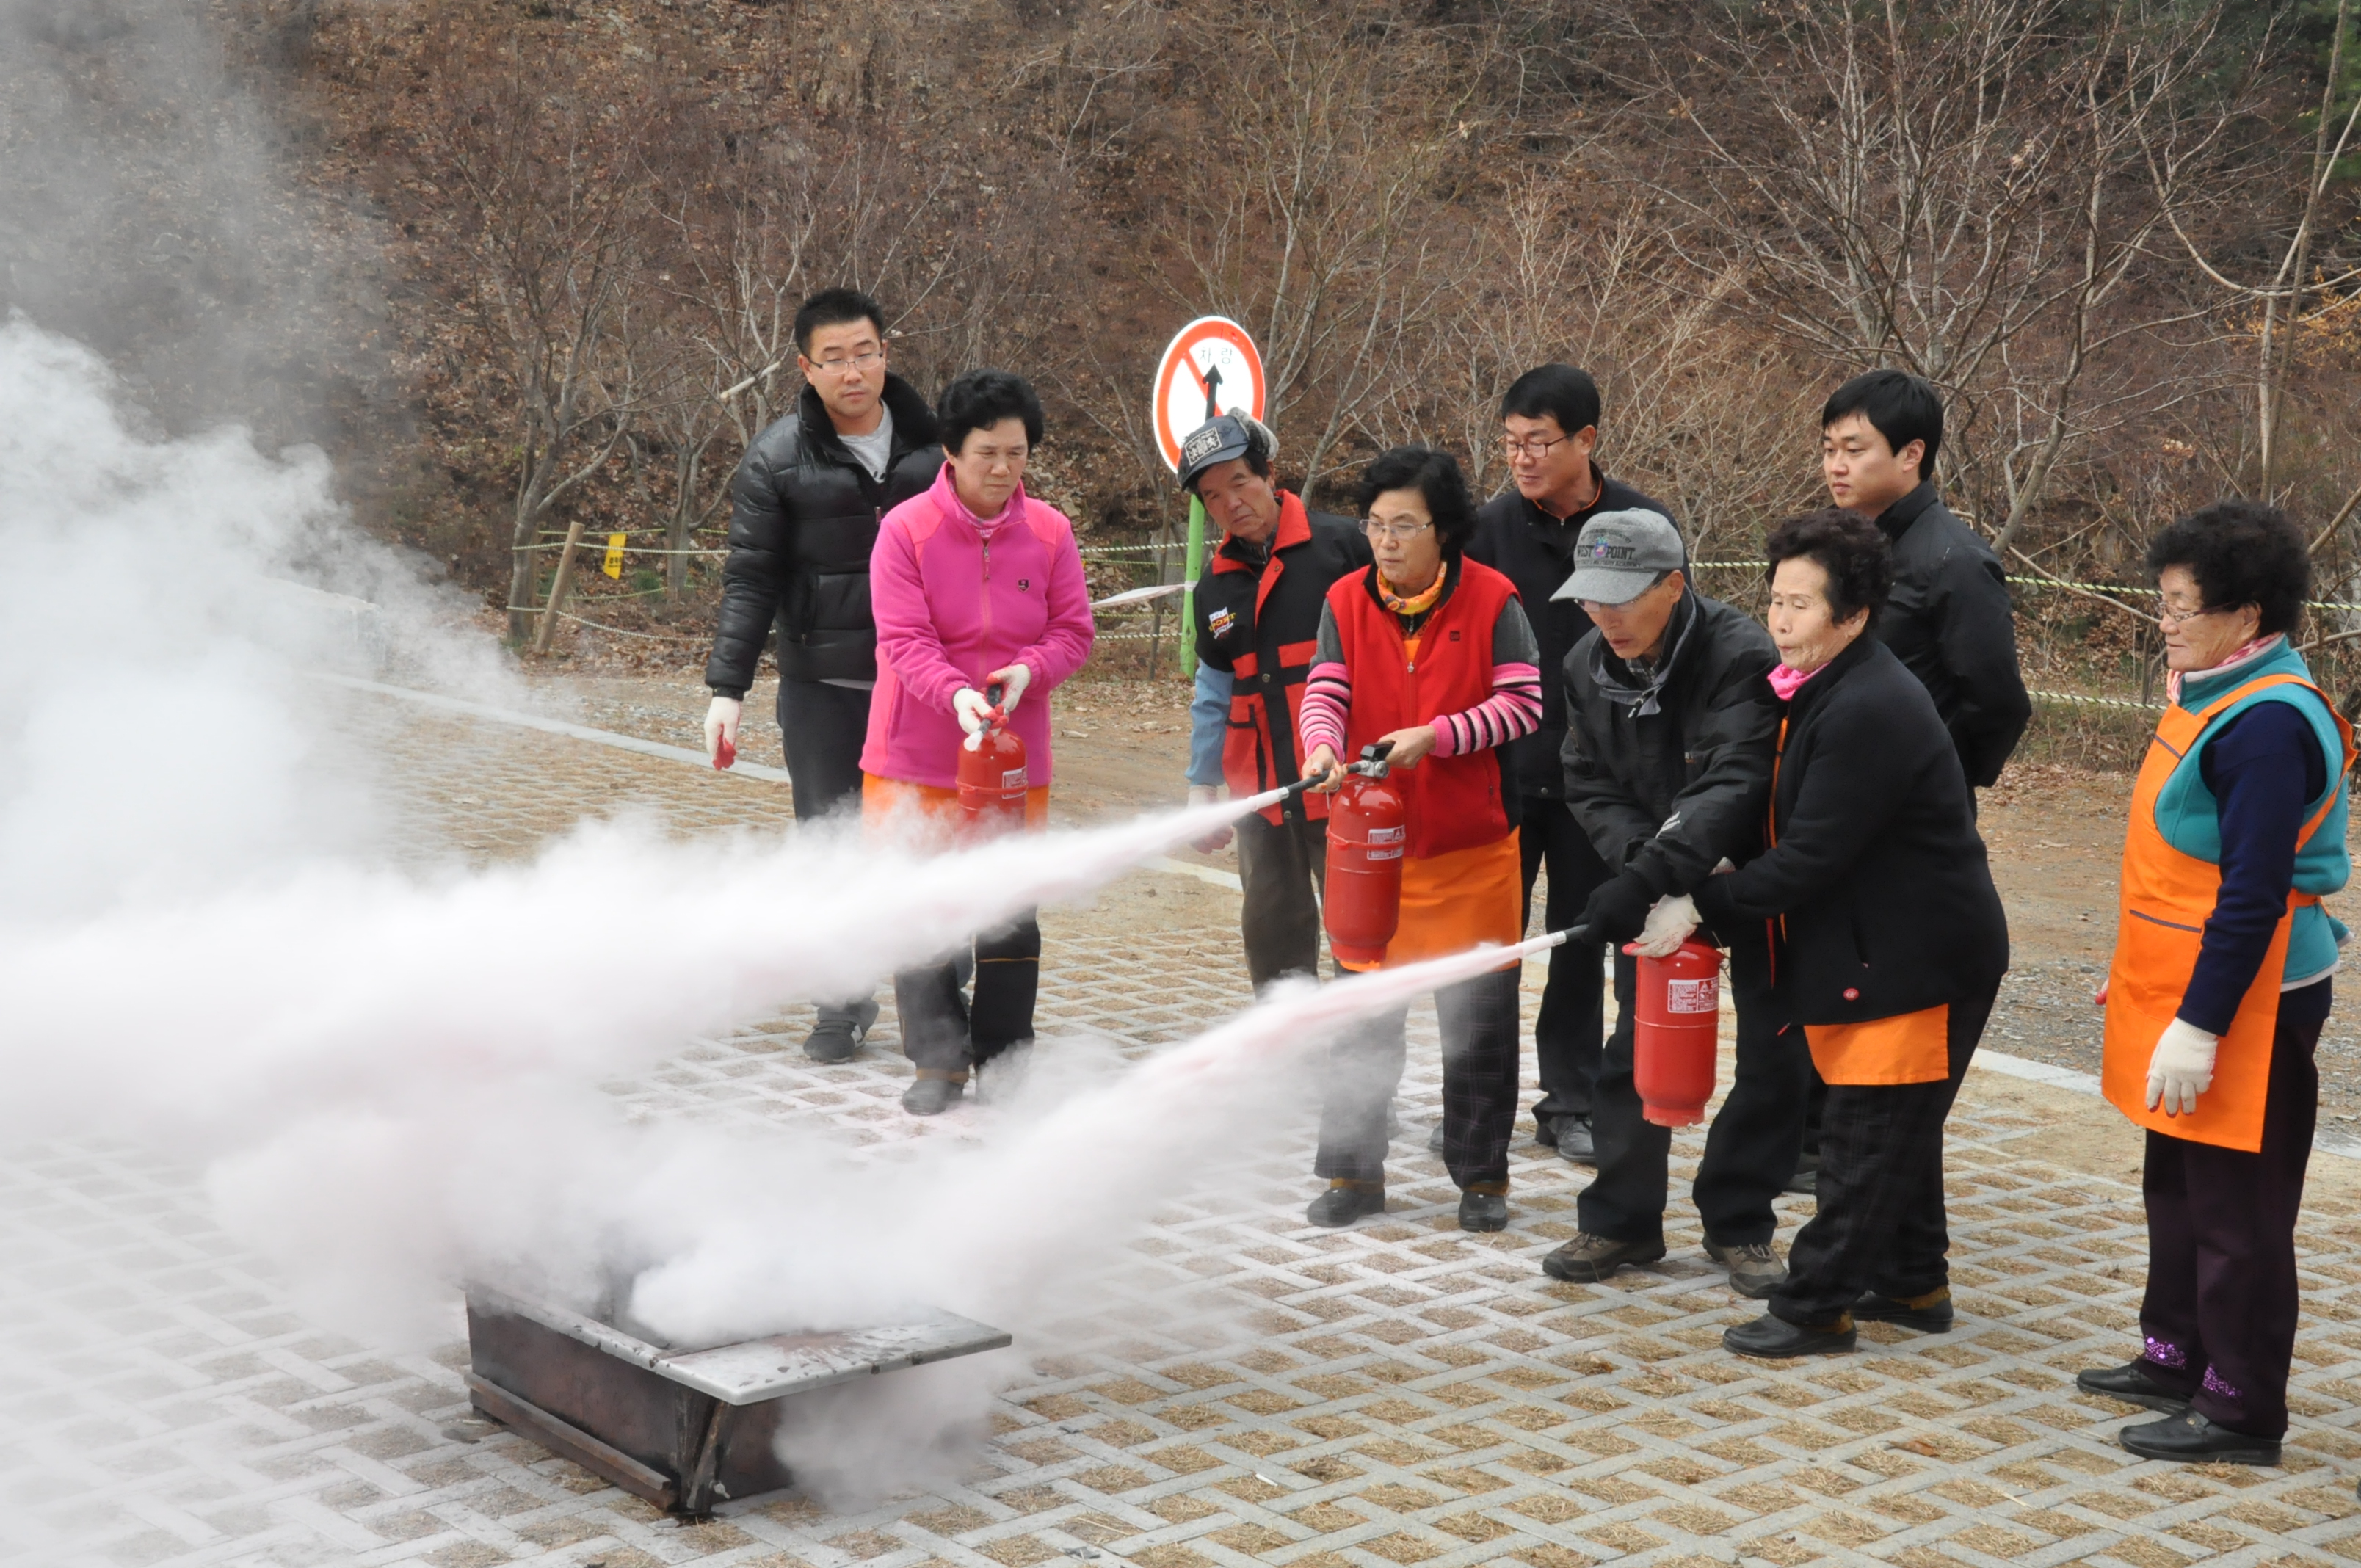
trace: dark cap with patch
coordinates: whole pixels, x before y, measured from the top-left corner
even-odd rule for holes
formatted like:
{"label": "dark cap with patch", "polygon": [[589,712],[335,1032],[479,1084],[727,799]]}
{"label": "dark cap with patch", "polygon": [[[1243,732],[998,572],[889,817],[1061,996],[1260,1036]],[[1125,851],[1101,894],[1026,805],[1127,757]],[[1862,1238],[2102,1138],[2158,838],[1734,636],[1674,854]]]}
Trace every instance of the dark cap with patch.
{"label": "dark cap with patch", "polygon": [[1595,514],[1583,527],[1574,554],[1574,572],[1551,598],[1620,606],[1640,597],[1667,573],[1686,567],[1686,552],[1679,534],[1668,518],[1651,510],[1632,509]]}
{"label": "dark cap with patch", "polygon": [[1178,476],[1183,488],[1192,488],[1196,478],[1206,470],[1221,463],[1246,456],[1253,448],[1256,426],[1240,415],[1224,413],[1202,423],[1181,442]]}

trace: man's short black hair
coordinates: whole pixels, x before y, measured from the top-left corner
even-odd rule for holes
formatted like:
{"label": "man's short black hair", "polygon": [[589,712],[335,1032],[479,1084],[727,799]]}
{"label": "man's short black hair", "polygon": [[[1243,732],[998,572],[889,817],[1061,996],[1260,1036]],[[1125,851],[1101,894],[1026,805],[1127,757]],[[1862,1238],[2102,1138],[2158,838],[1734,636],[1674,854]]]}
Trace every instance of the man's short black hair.
{"label": "man's short black hair", "polygon": [[1513,382],[1502,399],[1499,417],[1555,418],[1564,435],[1571,436],[1598,424],[1601,412],[1599,394],[1594,379],[1584,370],[1563,363],[1550,363],[1525,372]]}
{"label": "man's short black hair", "polygon": [[2312,587],[2312,574],[2308,540],[2281,510],[2262,502],[2235,499],[2216,502],[2175,521],[2154,537],[2146,554],[2147,566],[2153,575],[2176,565],[2188,570],[2198,585],[2205,610],[2235,609],[2252,603],[2260,610],[2259,633],[2293,631]]}
{"label": "man's short black hair", "polygon": [[1850,415],[1860,413],[1885,440],[1891,451],[1897,455],[1914,440],[1926,443],[1917,471],[1922,482],[1932,477],[1942,439],[1944,417],[1941,400],[1931,383],[1901,370],[1888,368],[1865,372],[1846,381],[1826,400],[1820,420],[1823,431]]}
{"label": "man's short black hair", "polygon": [[1389,450],[1374,460],[1364,472],[1356,492],[1357,506],[1365,518],[1378,496],[1389,491],[1413,489],[1420,491],[1431,516],[1444,559],[1457,558],[1472,536],[1475,525],[1475,507],[1459,464],[1451,454],[1422,445],[1405,445]]}
{"label": "man's short black hair", "polygon": [[1012,373],[997,370],[976,370],[963,373],[944,389],[937,406],[942,448],[948,455],[959,455],[969,434],[1013,418],[1022,421],[1028,444],[1038,445],[1042,439],[1044,427],[1042,405],[1027,380]]}
{"label": "man's short black hair", "polygon": [[1807,557],[1819,565],[1828,576],[1826,594],[1833,619],[1840,624],[1865,608],[1873,611],[1884,604],[1892,586],[1891,548],[1883,531],[1853,511],[1830,508],[1786,519],[1773,527],[1766,542],[1766,583],[1773,579],[1781,562]]}
{"label": "man's short black hair", "polygon": [[813,334],[821,328],[851,323],[865,319],[874,326],[882,345],[887,334],[882,309],[873,298],[851,287],[834,287],[820,291],[806,299],[796,313],[792,328],[798,352],[807,356]]}

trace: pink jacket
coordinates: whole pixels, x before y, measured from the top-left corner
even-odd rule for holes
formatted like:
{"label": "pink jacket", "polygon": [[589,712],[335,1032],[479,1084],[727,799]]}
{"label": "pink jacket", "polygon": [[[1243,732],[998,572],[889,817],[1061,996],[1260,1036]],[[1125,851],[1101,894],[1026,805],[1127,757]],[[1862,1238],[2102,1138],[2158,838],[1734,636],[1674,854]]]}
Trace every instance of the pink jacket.
{"label": "pink jacket", "polygon": [[1095,637],[1088,589],[1071,522],[1061,512],[1016,491],[986,543],[957,495],[948,464],[930,490],[895,508],[883,519],[871,560],[870,589],[877,635],[877,676],[861,766],[869,774],[942,787],[956,786],[957,748],[963,738],[951,701],[960,687],[983,688],[985,674],[1013,663],[1027,665],[1032,677],[1009,725],[1027,748],[1030,781],[1043,786],[1052,780],[1049,694],[1085,663]]}

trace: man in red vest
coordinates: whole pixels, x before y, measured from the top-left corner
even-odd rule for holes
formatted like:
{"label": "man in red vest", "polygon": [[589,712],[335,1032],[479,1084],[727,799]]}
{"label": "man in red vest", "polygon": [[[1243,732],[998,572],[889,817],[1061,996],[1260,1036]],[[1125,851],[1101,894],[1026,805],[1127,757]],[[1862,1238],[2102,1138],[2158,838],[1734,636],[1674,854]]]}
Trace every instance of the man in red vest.
{"label": "man in red vest", "polygon": [[[1295,782],[1302,762],[1296,722],[1326,594],[1335,580],[1369,565],[1372,554],[1358,524],[1346,518],[1309,510],[1298,496],[1274,483],[1275,441],[1266,427],[1241,414],[1208,420],[1182,445],[1180,477],[1224,535],[1207,559],[1194,593],[1194,633],[1198,664],[1188,777],[1191,805],[1212,800],[1224,782],[1235,798]],[[1284,975],[1313,973],[1319,950],[1318,887],[1325,867],[1327,797],[1310,794],[1243,818],[1237,824],[1239,870],[1244,890],[1242,933],[1249,975],[1257,991]],[[1229,841],[1225,828],[1197,846],[1210,852]]]}

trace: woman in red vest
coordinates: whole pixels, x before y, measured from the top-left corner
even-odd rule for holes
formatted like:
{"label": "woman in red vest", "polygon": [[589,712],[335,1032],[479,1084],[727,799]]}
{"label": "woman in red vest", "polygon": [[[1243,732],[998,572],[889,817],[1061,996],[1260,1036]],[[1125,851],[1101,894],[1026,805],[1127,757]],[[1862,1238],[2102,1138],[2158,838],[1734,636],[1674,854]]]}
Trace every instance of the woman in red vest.
{"label": "woman in red vest", "polygon": [[[1474,506],[1455,458],[1417,445],[1385,453],[1366,471],[1358,493],[1375,565],[1338,579],[1328,592],[1299,720],[1305,775],[1333,792],[1345,778],[1338,760],[1383,743],[1409,810],[1399,927],[1379,961],[1355,968],[1385,968],[1521,938],[1518,832],[1507,815],[1496,749],[1537,729],[1542,712],[1537,641],[1509,577],[1462,554],[1474,531]],[[1515,964],[1437,993],[1444,1065],[1444,1161],[1462,1191],[1458,1224],[1468,1231],[1500,1231],[1507,1223],[1508,1157],[1519,1089],[1519,970]],[[1398,1013],[1335,1047],[1314,1172],[1332,1182],[1308,1211],[1312,1223],[1337,1227],[1385,1209],[1386,1110],[1404,1064],[1403,1014]]]}

